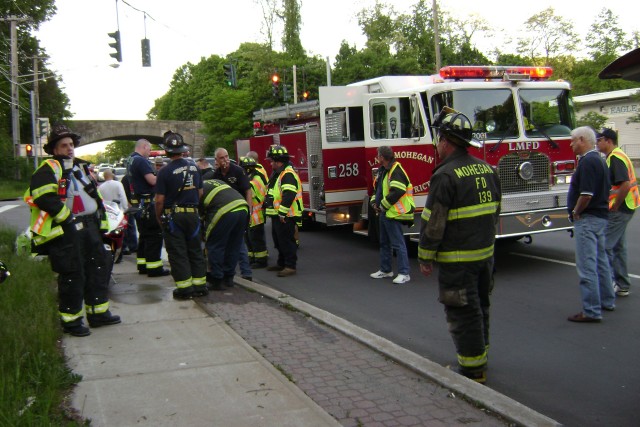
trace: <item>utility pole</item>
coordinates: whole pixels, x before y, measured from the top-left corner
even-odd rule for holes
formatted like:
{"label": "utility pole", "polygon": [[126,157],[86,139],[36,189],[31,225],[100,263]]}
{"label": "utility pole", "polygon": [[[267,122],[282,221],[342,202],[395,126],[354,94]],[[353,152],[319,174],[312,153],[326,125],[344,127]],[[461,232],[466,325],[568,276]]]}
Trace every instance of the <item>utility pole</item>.
{"label": "utility pole", "polygon": [[438,13],[437,0],[433,0],[433,9],[434,31],[435,53],[435,72],[438,73],[441,67],[440,39],[439,36],[439,28]]}
{"label": "utility pole", "polygon": [[296,104],[298,103],[297,94],[297,66],[295,65],[293,65],[293,70],[292,68],[293,74],[293,103]]}
{"label": "utility pole", "polygon": [[[17,23],[30,20],[27,18],[20,18],[16,16],[10,16],[6,18],[0,18],[0,21],[8,21],[10,24],[10,31],[11,61],[10,68],[11,90],[11,102],[12,124],[12,139],[14,151],[14,159],[20,158],[20,149],[19,104],[18,77],[18,59],[17,36]],[[15,178],[20,180],[20,170],[16,167]]]}

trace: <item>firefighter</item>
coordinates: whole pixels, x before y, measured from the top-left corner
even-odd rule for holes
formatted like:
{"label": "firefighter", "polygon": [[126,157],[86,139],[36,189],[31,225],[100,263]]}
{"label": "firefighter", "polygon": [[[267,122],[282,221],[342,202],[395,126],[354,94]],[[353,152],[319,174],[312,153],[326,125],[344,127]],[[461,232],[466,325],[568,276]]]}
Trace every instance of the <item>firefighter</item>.
{"label": "firefighter", "polygon": [[398,274],[393,280],[393,284],[402,284],[410,281],[410,269],[407,249],[402,228],[402,224],[413,225],[415,205],[413,197],[413,187],[406,172],[394,156],[393,150],[388,146],[380,146],[378,150],[378,160],[381,166],[378,170],[378,174],[375,180],[374,187],[375,191],[371,199],[373,208],[379,217],[380,243],[380,269],[376,272],[369,275],[373,278],[378,279],[392,277],[392,259],[394,249],[397,255]]}
{"label": "firefighter", "polygon": [[164,240],[170,263],[172,276],[176,284],[173,294],[174,299],[182,300],[189,299],[195,296],[205,296],[209,293],[206,284],[206,264],[200,238],[200,217],[198,211],[199,200],[202,195],[202,186],[201,175],[196,165],[181,155],[188,150],[181,135],[170,131],[165,133],[163,146],[170,159],[170,163],[161,169],[157,176],[155,200],[155,215],[162,227]]}
{"label": "firefighter", "polygon": [[267,267],[268,261],[268,254],[266,242],[265,227],[265,214],[263,208],[263,204],[266,194],[268,182],[268,178],[265,171],[258,168],[258,164],[254,158],[248,156],[241,159],[241,165],[245,170],[250,180],[252,192],[252,200],[251,215],[249,223],[249,228],[247,237],[248,241],[249,256],[252,261],[251,268],[263,268]]}
{"label": "firefighter", "polygon": [[446,107],[434,120],[436,151],[442,162],[434,170],[430,183],[430,190],[423,212],[418,257],[421,272],[427,277],[432,273],[434,261],[439,267],[439,301],[444,305],[447,321],[456,349],[460,373],[480,383],[486,382],[487,354],[489,343],[489,298],[493,281],[493,259],[495,235],[500,205],[501,192],[497,173],[486,163],[467,153],[467,146],[480,147],[480,143],[472,137],[472,127],[468,117]]}
{"label": "firefighter", "polygon": [[141,139],[136,142],[135,150],[130,156],[127,162],[127,173],[130,177],[132,192],[132,205],[141,209],[136,218],[139,230],[139,237],[137,255],[137,266],[139,274],[146,274],[150,277],[166,276],[170,274],[169,270],[163,268],[161,257],[162,245],[162,231],[155,214],[154,201],[155,186],[157,178],[148,160],[151,150],[151,143],[145,139]]}
{"label": "firefighter", "polygon": [[286,147],[279,145],[271,145],[268,152],[268,158],[271,162],[273,172],[269,180],[267,194],[265,201],[266,213],[272,220],[272,236],[275,247],[278,251],[277,264],[266,269],[270,271],[277,271],[279,277],[287,277],[296,274],[297,254],[297,246],[295,234],[296,226],[301,224],[303,207],[302,196],[302,186],[298,175],[289,162],[289,155]]}
{"label": "firefighter", "polygon": [[64,332],[81,337],[90,335],[90,331],[83,323],[83,300],[88,322],[91,328],[121,323],[121,318],[109,312],[108,288],[113,258],[103,245],[102,234],[108,227],[106,216],[96,182],[91,177],[87,165],[74,157],[74,148],[78,146],[80,137],[63,124],[53,126],[47,142],[42,149],[53,157],[42,162],[31,178],[30,186],[24,196],[31,209],[30,227],[32,234],[32,242],[37,253],[48,255],[53,271],[58,273],[59,314]]}
{"label": "firefighter", "polygon": [[203,186],[203,194],[200,204],[200,214],[204,218],[205,238],[205,243],[210,272],[207,278],[207,287],[211,290],[224,290],[223,283],[231,287],[238,262],[249,215],[249,207],[243,196],[222,180],[213,179],[204,181]]}

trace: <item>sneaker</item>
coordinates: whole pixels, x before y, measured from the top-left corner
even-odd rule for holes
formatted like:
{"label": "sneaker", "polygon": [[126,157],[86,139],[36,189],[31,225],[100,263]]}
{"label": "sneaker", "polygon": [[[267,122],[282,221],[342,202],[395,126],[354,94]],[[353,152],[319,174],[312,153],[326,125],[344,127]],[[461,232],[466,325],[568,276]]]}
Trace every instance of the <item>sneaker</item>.
{"label": "sneaker", "polygon": [[410,281],[410,275],[408,275],[398,274],[394,280],[393,281],[394,284],[402,284],[406,283]]}
{"label": "sneaker", "polygon": [[286,267],[277,273],[278,278],[279,277],[286,277],[291,276],[296,274],[296,270],[291,268]]}
{"label": "sneaker", "polygon": [[380,270],[377,271],[377,272],[370,274],[370,277],[375,279],[388,278],[393,277],[393,272],[383,272]]}
{"label": "sneaker", "polygon": [[629,290],[627,289],[622,289],[618,284],[614,284],[614,290],[617,296],[624,297],[628,296],[629,294]]}

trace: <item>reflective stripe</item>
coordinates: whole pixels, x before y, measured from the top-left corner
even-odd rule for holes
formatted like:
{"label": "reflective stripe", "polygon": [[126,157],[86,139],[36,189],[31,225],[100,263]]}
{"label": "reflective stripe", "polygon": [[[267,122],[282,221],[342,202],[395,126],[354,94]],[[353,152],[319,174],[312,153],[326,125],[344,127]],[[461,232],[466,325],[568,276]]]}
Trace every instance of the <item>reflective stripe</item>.
{"label": "reflective stripe", "polygon": [[149,261],[146,262],[146,266],[147,270],[149,270],[163,267],[163,263],[162,260],[157,260],[159,261],[153,261],[149,262]]}
{"label": "reflective stripe", "polygon": [[[610,167],[611,156],[615,157],[623,161],[627,168],[627,172],[629,177],[630,188],[625,198],[625,204],[629,209],[634,210],[640,205],[640,195],[633,165],[627,155],[618,147],[616,147],[607,158],[607,166]],[[609,208],[612,208],[616,199],[620,186],[621,185],[612,185],[609,197]]]}
{"label": "reflective stripe", "polygon": [[[205,239],[209,239],[208,238],[211,232],[223,215],[227,213],[235,211],[244,210],[248,212],[248,207],[246,201],[242,199],[240,199],[232,202],[219,209],[211,220],[205,234]],[[210,194],[219,189],[218,188],[213,190]],[[205,200],[205,206],[207,206],[207,200]]]}
{"label": "reflective stripe", "polygon": [[249,257],[260,258],[264,258],[268,256],[268,251],[264,250],[266,251],[254,252],[248,252],[249,256]]}
{"label": "reflective stripe", "polygon": [[183,289],[192,286],[192,278],[187,279],[182,281],[176,281],[176,287],[179,289]]}
{"label": "reflective stripe", "polygon": [[480,367],[486,365],[488,360],[487,357],[487,351],[485,350],[481,355],[477,356],[470,357],[466,356],[463,356],[459,354],[457,356],[459,365],[462,367],[471,368],[475,368]]}
{"label": "reflective stripe", "polygon": [[470,262],[481,261],[490,258],[494,252],[494,245],[485,248],[470,250],[459,250],[443,252],[437,252],[435,260],[441,263]]}
{"label": "reflective stripe", "polygon": [[139,266],[143,265],[146,266],[146,259],[144,258],[137,258],[136,261],[137,265]]}
{"label": "reflective stripe", "polygon": [[448,216],[447,220],[452,220],[468,218],[476,217],[491,214],[495,214],[499,205],[499,202],[491,202],[489,203],[485,203],[453,209],[449,210]]}
{"label": "reflective stripe", "polygon": [[42,195],[50,193],[57,194],[58,189],[58,185],[56,184],[50,183],[38,188],[34,189],[31,190],[31,194],[33,199],[36,199],[42,196]]}
{"label": "reflective stripe", "polygon": [[195,277],[191,279],[193,285],[197,286],[201,286],[206,284],[206,277],[202,277],[196,278]]}
{"label": "reflective stripe", "polygon": [[62,322],[66,323],[74,321],[82,317],[82,310],[79,312],[74,314],[68,313],[59,312]]}
{"label": "reflective stripe", "polygon": [[109,303],[107,300],[107,302],[97,305],[89,306],[91,305],[85,305],[86,310],[87,314],[100,314],[105,313],[108,311],[109,307]]}
{"label": "reflective stripe", "polygon": [[[415,209],[415,203],[413,197],[413,187],[410,182],[406,185],[399,181],[391,181],[391,177],[396,168],[399,167],[409,182],[408,176],[400,163],[396,161],[387,174],[385,180],[383,180],[382,197],[381,205],[386,211],[385,216],[390,219],[412,220]],[[404,191],[403,196],[392,206],[386,199],[390,187],[396,188]]]}
{"label": "reflective stripe", "polygon": [[431,210],[425,207],[422,212],[421,217],[421,219],[425,221],[429,221],[431,214]]}

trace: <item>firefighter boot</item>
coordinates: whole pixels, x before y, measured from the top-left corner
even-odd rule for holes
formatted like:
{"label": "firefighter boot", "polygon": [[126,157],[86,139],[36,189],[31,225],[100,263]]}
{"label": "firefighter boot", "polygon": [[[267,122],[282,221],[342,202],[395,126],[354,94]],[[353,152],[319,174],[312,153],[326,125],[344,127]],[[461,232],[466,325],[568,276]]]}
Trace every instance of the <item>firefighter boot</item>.
{"label": "firefighter boot", "polygon": [[186,300],[191,299],[194,295],[194,290],[193,286],[188,286],[190,287],[182,288],[177,288],[173,290],[173,298],[177,300]]}
{"label": "firefighter boot", "polygon": [[117,315],[113,315],[108,309],[106,312],[98,314],[87,314],[87,319],[90,327],[95,328],[103,326],[112,325],[121,323],[121,318]]}
{"label": "firefighter boot", "polygon": [[224,286],[222,284],[222,278],[211,278],[207,280],[207,288],[212,291],[221,291],[225,290]]}
{"label": "firefighter boot", "polygon": [[73,336],[80,337],[84,337],[90,335],[91,333],[89,329],[83,325],[82,318],[69,322],[62,322],[63,330],[64,333],[67,333]]}
{"label": "firefighter boot", "polygon": [[193,292],[193,296],[195,297],[206,296],[210,293],[206,285],[193,285],[194,290]]}
{"label": "firefighter boot", "polygon": [[222,280],[222,285],[225,287],[229,288],[234,286],[234,276],[224,276]]}

